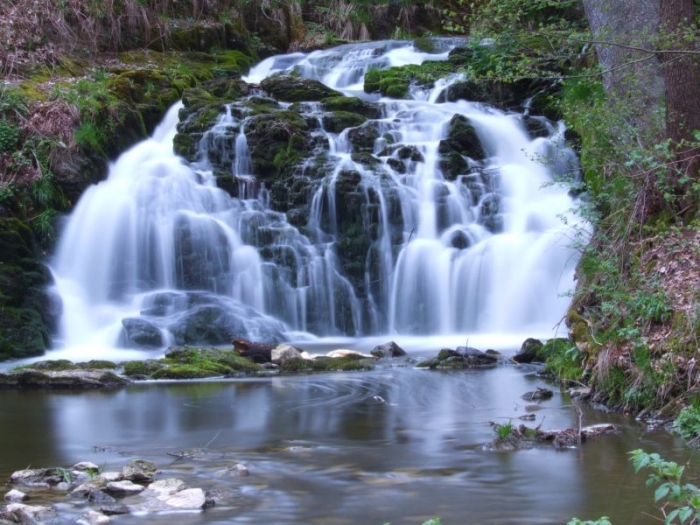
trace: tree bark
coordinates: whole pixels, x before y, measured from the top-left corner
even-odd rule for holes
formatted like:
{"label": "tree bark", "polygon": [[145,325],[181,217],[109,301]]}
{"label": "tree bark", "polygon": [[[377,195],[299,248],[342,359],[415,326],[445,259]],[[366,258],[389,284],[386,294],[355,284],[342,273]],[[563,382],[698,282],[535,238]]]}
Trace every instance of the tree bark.
{"label": "tree bark", "polygon": [[[666,132],[675,154],[677,164],[675,172],[681,184],[688,178],[697,179],[699,175],[700,162],[699,151],[688,148],[688,143],[693,142],[694,138],[693,133],[700,130],[700,60],[697,55],[686,55],[670,53],[662,55],[666,108]],[[695,19],[694,0],[661,0],[661,18],[662,22],[660,36],[666,50],[692,50],[692,40],[684,39],[684,33]]]}
{"label": "tree bark", "polygon": [[594,39],[609,42],[613,45],[596,44],[596,52],[603,72],[603,85],[613,101],[619,102],[620,106],[632,104],[632,108],[626,107],[612,108],[615,110],[626,113],[631,124],[637,128],[637,134],[650,144],[655,144],[663,133],[662,102],[664,91],[664,78],[660,66],[660,61],[654,54],[630,49],[624,46],[634,46],[652,50],[659,27],[661,0],[583,0],[584,9]]}

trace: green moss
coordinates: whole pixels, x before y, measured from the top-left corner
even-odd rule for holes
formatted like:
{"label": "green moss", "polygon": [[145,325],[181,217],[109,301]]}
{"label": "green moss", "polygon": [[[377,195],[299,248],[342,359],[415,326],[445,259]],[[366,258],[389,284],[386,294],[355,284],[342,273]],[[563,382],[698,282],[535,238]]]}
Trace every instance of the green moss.
{"label": "green moss", "polygon": [[143,361],[130,361],[123,363],[124,375],[137,378],[147,378],[152,376],[157,371],[165,366],[163,363],[157,360],[150,359]]}
{"label": "green moss", "polygon": [[363,116],[359,114],[346,111],[337,111],[323,116],[323,125],[326,130],[333,133],[339,133],[347,128],[351,128],[361,126],[367,119]]}
{"label": "green moss", "polygon": [[75,370],[81,368],[69,360],[62,359],[60,360],[50,360],[40,361],[27,366],[26,368],[37,370],[46,371],[52,371]]}
{"label": "green moss", "polygon": [[333,358],[320,356],[312,360],[297,358],[293,358],[283,361],[280,366],[280,372],[284,374],[341,371],[352,371],[369,370],[374,367],[371,363],[363,359],[359,359],[355,356],[349,356],[341,358]]}
{"label": "green moss", "polygon": [[355,113],[362,115],[368,118],[376,119],[381,117],[381,109],[377,105],[360,99],[355,97],[341,96],[331,97],[322,100],[322,108],[326,111],[339,111]]}
{"label": "green moss", "polygon": [[79,363],[77,363],[77,366],[82,369],[92,370],[107,369],[112,370],[116,369],[120,366],[111,361],[105,360],[90,360],[90,361]]}
{"label": "green moss", "polygon": [[184,365],[172,365],[161,368],[154,372],[151,376],[154,379],[192,379],[214,377],[222,375],[219,371],[201,367],[197,365],[182,364]]}

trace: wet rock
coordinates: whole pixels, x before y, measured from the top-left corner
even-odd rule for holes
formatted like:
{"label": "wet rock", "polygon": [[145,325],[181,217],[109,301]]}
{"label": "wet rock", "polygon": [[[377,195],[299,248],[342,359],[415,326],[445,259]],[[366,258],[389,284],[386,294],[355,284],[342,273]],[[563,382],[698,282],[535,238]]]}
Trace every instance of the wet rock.
{"label": "wet rock", "polygon": [[286,75],[276,75],[264,79],[260,84],[263,90],[277,99],[287,102],[318,101],[326,98],[343,96],[343,94],[328,87],[316,80]]}
{"label": "wet rock", "polygon": [[99,472],[99,466],[94,463],[90,462],[80,462],[75,464],[72,468],[79,471],[86,471],[92,473]]}
{"label": "wet rock", "polygon": [[144,491],[145,487],[128,480],[109,482],[104,489],[105,492],[110,495],[116,497],[124,497],[138,494]]}
{"label": "wet rock", "polygon": [[498,357],[470,347],[459,347],[455,350],[447,348],[440,350],[436,358],[425,360],[416,365],[418,368],[443,369],[490,368],[496,366],[498,362]]}
{"label": "wet rock", "polygon": [[380,134],[376,127],[376,123],[370,122],[359,127],[356,127],[348,131],[347,138],[352,145],[355,152],[363,152],[372,153],[374,150],[375,141],[380,137]]}
{"label": "wet rock", "polygon": [[126,505],[104,505],[99,508],[99,510],[101,513],[108,516],[117,515],[122,515],[129,514],[131,509]]}
{"label": "wet rock", "polygon": [[258,363],[272,362],[272,351],[275,345],[264,343],[251,342],[244,339],[235,339],[232,341],[234,350],[241,356],[249,358]]}
{"label": "wet rock", "polygon": [[7,493],[5,494],[4,499],[7,501],[14,503],[20,503],[30,498],[27,494],[16,489],[12,489]]}
{"label": "wet rock", "polygon": [[298,349],[292,346],[285,344],[281,344],[271,350],[271,363],[280,363],[285,360],[293,358],[302,358],[302,353]]}
{"label": "wet rock", "polygon": [[513,358],[514,361],[523,364],[531,363],[535,361],[542,361],[538,354],[544,344],[540,340],[532,338],[528,338],[523,343],[520,350]]}
{"label": "wet rock", "polygon": [[164,344],[162,334],[160,330],[153,324],[141,318],[127,318],[122,319],[124,342],[127,347],[132,348],[161,348]]}
{"label": "wet rock", "polygon": [[355,97],[342,96],[338,97],[332,97],[322,100],[322,108],[326,111],[342,111],[355,113],[373,119],[381,118],[382,114],[380,106],[374,103],[365,101]]}
{"label": "wet rock", "polygon": [[378,358],[383,358],[388,357],[392,358],[405,356],[406,352],[393,341],[376,346],[371,352],[371,355]]}
{"label": "wet rock", "polygon": [[142,496],[145,497],[154,497],[158,499],[166,499],[175,494],[185,489],[186,487],[184,481],[176,478],[166,478],[168,479],[159,480],[149,485],[147,489],[143,491]]}
{"label": "wet rock", "polygon": [[209,505],[204,491],[200,488],[193,488],[180,491],[164,500],[164,503],[170,507],[181,510],[195,510],[202,509]]}
{"label": "wet rock", "polygon": [[322,118],[323,124],[325,130],[332,133],[339,133],[348,128],[355,128],[362,125],[366,121],[366,117],[355,113],[344,111],[335,111],[337,112],[329,113]]}
{"label": "wet rock", "polygon": [[39,469],[27,469],[13,472],[10,477],[11,483],[31,487],[48,487],[49,485],[46,478],[51,478],[55,476],[55,469],[45,468]]}
{"label": "wet rock", "polygon": [[76,522],[77,525],[105,525],[111,522],[109,517],[99,512],[91,510],[81,516]]}
{"label": "wet rock", "polygon": [[528,133],[532,138],[545,137],[549,137],[551,134],[551,125],[547,119],[543,117],[527,116],[523,118],[523,123]]}
{"label": "wet rock", "polygon": [[553,391],[545,388],[538,387],[535,391],[529,392],[521,396],[521,399],[531,402],[537,402],[547,400],[553,398]]}
{"label": "wet rock", "polygon": [[122,468],[122,477],[126,480],[139,483],[153,483],[157,469],[156,465],[148,461],[139,459],[139,460],[128,461],[130,462]]}
{"label": "wet rock", "polygon": [[44,506],[31,506],[20,503],[11,503],[4,507],[0,512],[0,520],[6,520],[15,523],[19,523],[25,525],[44,525],[42,524],[56,519],[56,512],[53,508]]}
{"label": "wet rock", "polygon": [[56,389],[73,389],[78,390],[115,387],[123,386],[130,383],[129,380],[110,371],[102,370],[82,370],[44,371],[24,369],[0,375],[0,388]]}
{"label": "wet rock", "polygon": [[239,463],[223,469],[216,471],[215,474],[218,477],[247,477],[250,473],[248,468],[244,465]]}

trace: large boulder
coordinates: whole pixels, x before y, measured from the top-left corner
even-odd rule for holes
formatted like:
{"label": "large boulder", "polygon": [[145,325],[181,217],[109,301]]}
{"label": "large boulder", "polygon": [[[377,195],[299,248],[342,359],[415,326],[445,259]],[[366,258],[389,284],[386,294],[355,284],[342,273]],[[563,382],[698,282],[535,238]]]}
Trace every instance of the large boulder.
{"label": "large boulder", "polygon": [[21,369],[4,374],[0,373],[0,388],[52,389],[80,390],[101,388],[118,387],[129,384],[129,380],[107,370],[77,370],[45,371],[30,369]]}
{"label": "large boulder", "polygon": [[378,358],[382,358],[389,357],[387,358],[401,357],[406,355],[405,351],[393,341],[391,341],[377,346],[371,351],[371,355],[372,355]]}
{"label": "large boulder", "polygon": [[264,79],[260,84],[263,90],[277,99],[282,101],[289,102],[319,101],[326,98],[343,96],[341,93],[326,86],[317,80],[298,77],[287,75],[276,75]]}
{"label": "large boulder", "polygon": [[523,364],[531,363],[537,361],[542,362],[543,360],[540,356],[540,352],[544,344],[540,340],[533,338],[528,338],[523,343],[520,350],[513,358],[514,361]]}
{"label": "large boulder", "polygon": [[146,320],[139,318],[127,318],[122,319],[124,344],[128,347],[143,348],[161,348],[164,344],[161,330]]}

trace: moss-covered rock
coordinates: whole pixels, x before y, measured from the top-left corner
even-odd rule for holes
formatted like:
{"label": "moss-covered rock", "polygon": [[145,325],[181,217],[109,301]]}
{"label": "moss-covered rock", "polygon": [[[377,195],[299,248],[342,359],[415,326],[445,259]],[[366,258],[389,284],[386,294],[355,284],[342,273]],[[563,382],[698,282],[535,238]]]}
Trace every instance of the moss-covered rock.
{"label": "moss-covered rock", "polygon": [[451,370],[458,370],[478,368],[491,368],[497,366],[499,359],[499,353],[490,351],[483,352],[474,348],[468,347],[459,347],[456,349],[445,348],[440,350],[435,358],[430,358],[422,361],[415,366],[421,368]]}
{"label": "moss-covered rock", "polygon": [[328,98],[322,100],[322,108],[326,111],[341,111],[359,114],[371,119],[377,119],[382,117],[382,111],[379,105],[359,99],[360,98],[345,96],[337,96]]}
{"label": "moss-covered rock", "polygon": [[258,373],[262,369],[250,359],[242,357],[232,350],[225,350],[213,348],[171,347],[164,358],[158,360],[132,361],[123,364],[125,376],[139,379],[190,379],[251,374]]}
{"label": "moss-covered rock", "polygon": [[540,340],[533,338],[528,338],[523,343],[520,350],[513,358],[514,361],[521,363],[544,362],[544,358],[540,354],[543,344]]}
{"label": "moss-covered rock", "polygon": [[354,356],[348,356],[340,358],[335,358],[320,356],[313,359],[291,358],[282,362],[280,366],[280,373],[285,374],[311,373],[316,372],[345,371],[351,371],[370,370],[374,367],[370,360],[362,359],[358,359]]}
{"label": "moss-covered rock", "polygon": [[319,101],[331,97],[339,97],[343,94],[326,86],[317,80],[297,77],[286,75],[277,75],[264,79],[260,84],[264,91],[281,101],[290,102]]}
{"label": "moss-covered rock", "polygon": [[312,142],[306,121],[297,113],[292,111],[280,111],[272,113],[260,114],[247,121],[246,130],[254,174],[263,180],[278,177],[287,177],[293,173],[296,165],[302,160],[308,157],[312,149]]}
{"label": "moss-covered rock", "polygon": [[44,266],[37,262],[40,252],[32,232],[25,222],[13,217],[0,217],[0,360],[15,357],[23,357],[41,355],[50,345],[50,331],[55,324],[58,311],[46,289],[51,280],[50,274]]}
{"label": "moss-covered rock", "polygon": [[322,119],[324,127],[327,131],[334,133],[339,133],[348,128],[352,128],[360,126],[367,120],[365,116],[359,114],[346,111],[336,111],[325,115],[324,115]]}

